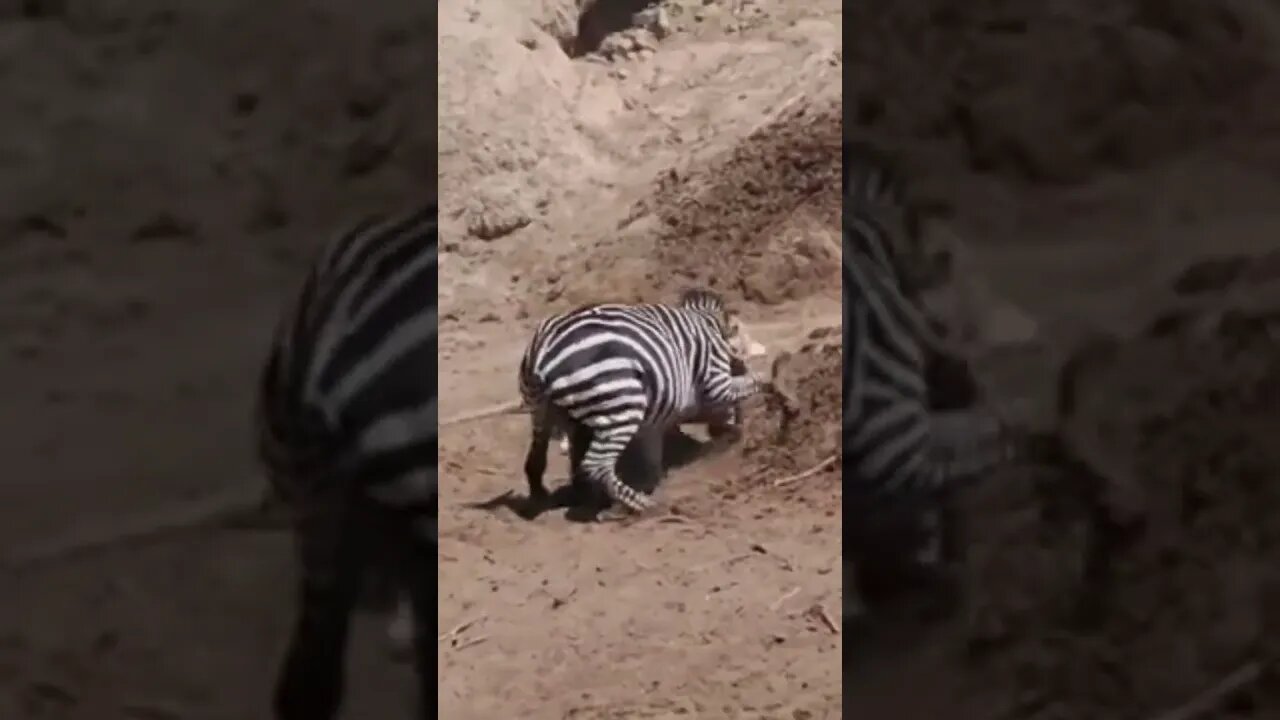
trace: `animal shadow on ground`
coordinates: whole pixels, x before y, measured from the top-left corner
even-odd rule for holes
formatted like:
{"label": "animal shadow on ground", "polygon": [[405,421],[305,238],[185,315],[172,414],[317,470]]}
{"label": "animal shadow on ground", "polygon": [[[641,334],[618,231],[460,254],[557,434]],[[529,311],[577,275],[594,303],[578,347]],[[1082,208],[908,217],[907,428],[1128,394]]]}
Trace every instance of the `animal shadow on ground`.
{"label": "animal shadow on ground", "polygon": [[[661,472],[655,473],[644,455],[644,434],[637,434],[623,453],[618,464],[618,476],[628,487],[653,495],[666,473],[723,451],[736,440],[700,440],[684,432],[677,426],[663,436]],[[524,520],[533,520],[545,512],[557,509],[566,509],[565,518],[573,522],[594,522],[602,509],[582,496],[582,491],[570,481],[551,491],[546,499],[540,501],[508,491],[485,501],[468,504],[468,508],[494,511],[509,510]]]}

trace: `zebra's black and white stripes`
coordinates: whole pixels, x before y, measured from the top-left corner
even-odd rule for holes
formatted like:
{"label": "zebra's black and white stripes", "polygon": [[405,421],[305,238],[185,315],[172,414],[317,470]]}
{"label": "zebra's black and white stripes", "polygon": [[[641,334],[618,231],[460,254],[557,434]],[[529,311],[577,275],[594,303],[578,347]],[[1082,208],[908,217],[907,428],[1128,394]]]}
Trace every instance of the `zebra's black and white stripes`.
{"label": "zebra's black and white stripes", "polygon": [[423,717],[433,716],[434,650],[428,637],[434,624],[438,502],[437,467],[437,209],[434,203],[404,215],[362,222],[335,237],[312,266],[292,306],[278,325],[261,378],[257,409],[259,451],[274,491],[293,511],[300,562],[300,595],[297,622],[279,674],[275,696],[275,716],[281,720],[329,720],[336,717],[343,693],[343,663],[350,619],[371,573],[385,573],[408,594],[414,610],[415,650]]}
{"label": "zebra's black and white stripes", "polygon": [[735,360],[744,356],[744,333],[719,296],[705,289],[684,292],[678,305],[644,304],[599,304],[586,306],[547,318],[538,325],[522,359],[519,372],[520,394],[531,411],[531,442],[524,469],[533,499],[547,496],[542,482],[548,444],[557,427],[589,435],[572,470],[584,489],[602,488],[609,498],[637,512],[652,506],[651,498],[621,482],[615,465],[637,433],[721,414],[733,415],[739,402],[758,391],[759,384],[750,373],[734,375]]}
{"label": "zebra's black and white stripes", "polygon": [[843,155],[843,298],[844,302],[843,437],[846,539],[853,554],[870,564],[918,557],[930,545],[941,542],[943,555],[958,552],[946,517],[945,497],[959,481],[979,477],[1009,455],[1000,422],[982,413],[966,413],[959,424],[943,422],[930,401],[937,388],[930,388],[929,369],[943,351],[920,302],[920,292],[941,279],[947,272],[945,249],[930,247],[923,231],[921,218],[902,184],[879,155],[865,147],[845,145]]}

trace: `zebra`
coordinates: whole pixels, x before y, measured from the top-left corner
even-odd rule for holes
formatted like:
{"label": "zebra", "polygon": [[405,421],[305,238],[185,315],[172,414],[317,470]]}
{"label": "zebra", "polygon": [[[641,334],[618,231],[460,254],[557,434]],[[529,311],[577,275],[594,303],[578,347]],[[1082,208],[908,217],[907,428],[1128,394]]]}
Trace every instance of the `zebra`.
{"label": "zebra", "polygon": [[[957,487],[990,471],[1013,453],[1005,427],[991,415],[959,408],[972,405],[977,395],[968,365],[952,355],[921,303],[921,293],[946,281],[950,268],[947,248],[934,246],[923,231],[926,209],[907,194],[905,185],[883,155],[866,146],[849,143],[843,145],[843,391],[842,438],[846,557],[856,564],[858,591],[866,601],[882,590],[892,593],[907,583],[947,581],[941,567],[960,560],[962,542],[953,494]],[[941,397],[947,390],[956,395],[949,402]]]}
{"label": "zebra", "polygon": [[537,326],[521,360],[518,376],[520,396],[531,412],[531,439],[524,467],[532,501],[543,501],[548,495],[542,481],[548,444],[554,434],[567,431],[571,437],[571,463],[575,489],[588,494],[587,500],[599,501],[598,489],[630,511],[643,512],[653,506],[651,498],[621,482],[615,470],[619,459],[634,437],[644,445],[660,444],[662,433],[681,422],[706,422],[724,427],[737,420],[740,402],[762,390],[765,384],[746,369],[744,357],[760,351],[734,313],[728,312],[720,294],[696,287],[682,292],[678,304],[591,304],[548,317]]}
{"label": "zebra", "polygon": [[365,600],[374,578],[389,579],[412,603],[414,656],[423,718],[432,717],[435,655],[428,636],[435,623],[438,498],[437,465],[437,205],[433,202],[401,215],[368,218],[333,236],[311,267],[291,306],[279,320],[260,376],[255,413],[259,457],[268,474],[268,490],[290,511],[300,567],[298,613],[276,681],[272,706],[277,720],[333,720],[343,700],[345,650],[352,612]]}

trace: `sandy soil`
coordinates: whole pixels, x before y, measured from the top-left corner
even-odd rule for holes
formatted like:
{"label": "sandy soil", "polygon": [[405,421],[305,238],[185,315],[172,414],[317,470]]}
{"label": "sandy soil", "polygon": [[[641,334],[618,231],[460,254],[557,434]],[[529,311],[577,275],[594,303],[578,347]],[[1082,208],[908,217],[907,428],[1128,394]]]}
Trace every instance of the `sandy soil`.
{"label": "sandy soil", "polygon": [[[350,3],[116,3],[0,3],[0,90],[18,112],[0,114],[0,388],[0,448],[12,462],[0,489],[0,546],[10,550],[193,498],[256,490],[247,423],[253,375],[279,302],[328,228],[372,208],[395,207],[437,184],[428,153],[439,152],[442,209],[442,418],[514,397],[514,366],[528,326],[546,312],[588,300],[663,297],[689,281],[710,281],[736,301],[773,353],[792,352],[781,378],[800,402],[798,415],[762,400],[749,407],[749,435],[737,449],[675,470],[658,494],[675,519],[586,526],[554,512],[527,522],[493,499],[523,493],[524,422],[516,417],[444,429],[440,626],[477,621],[441,645],[440,710],[446,718],[823,718],[848,717],[1142,718],[1183,700],[1245,660],[1274,651],[1276,534],[1269,514],[1277,385],[1274,260],[1257,259],[1280,238],[1276,6],[1259,0],[1086,3],[1029,14],[1023,3],[920,0],[852,9],[854,61],[845,64],[836,3],[670,2],[662,39],[633,32],[607,39],[601,55],[566,56],[577,21],[570,0],[451,2],[439,8],[440,77],[432,94],[423,50],[437,25],[422,4],[389,0],[353,11]],[[833,472],[778,486],[775,481],[818,461],[833,444],[836,304],[834,163],[842,69],[853,115],[843,129],[899,151],[928,194],[946,200],[995,288],[1042,321],[1044,347],[992,356],[981,367],[996,399],[1047,408],[1054,368],[1085,329],[1105,326],[1127,337],[1115,358],[1086,376],[1081,405],[1145,489],[1149,531],[1120,557],[1113,595],[1091,627],[1071,619],[1083,536],[1069,475],[1024,466],[1000,475],[974,497],[974,606],[962,621],[931,633],[901,631],[842,679],[840,644],[814,607],[837,616],[838,488]],[[291,608],[288,539],[276,532],[199,530],[7,573],[0,599],[0,718],[261,718]],[[387,659],[379,623],[363,623],[354,650],[350,717],[399,717],[412,700],[404,667]],[[1266,682],[1221,717],[1276,717],[1280,707]],[[1205,256],[1244,254],[1235,282]],[[1190,321],[1152,323],[1183,306]]]}

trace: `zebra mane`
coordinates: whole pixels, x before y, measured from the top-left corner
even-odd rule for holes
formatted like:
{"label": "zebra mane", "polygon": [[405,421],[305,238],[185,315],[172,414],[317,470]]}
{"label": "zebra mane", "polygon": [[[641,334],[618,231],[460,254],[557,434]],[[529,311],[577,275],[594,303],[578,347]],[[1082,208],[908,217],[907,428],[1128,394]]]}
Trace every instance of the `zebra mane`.
{"label": "zebra mane", "polygon": [[678,305],[682,308],[693,310],[709,314],[716,317],[723,315],[727,310],[722,296],[714,291],[704,288],[691,288],[685,290],[681,293]]}

